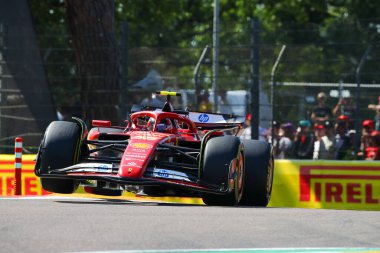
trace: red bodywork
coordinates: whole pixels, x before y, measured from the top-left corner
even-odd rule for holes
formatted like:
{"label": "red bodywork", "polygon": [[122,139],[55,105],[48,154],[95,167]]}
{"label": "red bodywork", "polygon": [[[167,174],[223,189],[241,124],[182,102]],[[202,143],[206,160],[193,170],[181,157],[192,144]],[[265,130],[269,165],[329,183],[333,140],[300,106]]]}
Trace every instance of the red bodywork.
{"label": "red bodywork", "polygon": [[[214,114],[201,114],[208,119],[218,119],[213,122],[199,122],[195,123],[190,119],[193,115],[188,112],[141,111],[131,114],[131,118],[126,127],[118,126],[112,126],[110,121],[102,120],[93,120],[91,129],[89,132],[83,121],[76,119],[82,130],[82,137],[78,147],[79,153],[78,160],[71,166],[52,170],[48,173],[40,174],[40,167],[36,165],[36,175],[41,177],[77,180],[86,188],[120,190],[129,190],[129,187],[143,187],[144,191],[152,186],[160,186],[171,191],[173,187],[185,191],[189,194],[196,192],[209,192],[221,194],[226,194],[231,188],[213,184],[202,179],[202,151],[209,138],[224,135],[224,130],[230,130],[234,128],[240,129],[240,123],[217,122],[217,120],[223,119],[222,115]],[[43,154],[39,151],[38,156],[39,162]],[[234,175],[233,171],[229,175]]]}
{"label": "red bodywork", "polygon": [[[124,135],[129,138],[129,143],[122,156],[117,176],[127,178],[142,178],[148,164],[151,159],[158,144],[164,144],[177,145],[179,140],[183,140],[196,142],[200,142],[200,139],[196,125],[185,116],[176,113],[155,111],[143,111],[141,112],[137,112],[131,115],[131,119],[132,123],[130,127],[127,127],[123,133],[107,133],[110,135],[115,134],[120,135]],[[87,139],[90,140],[97,140],[101,132],[100,127],[110,127],[111,125],[110,121],[102,121],[96,120],[92,122],[94,127],[89,133]],[[172,127],[170,131],[166,132],[158,132],[158,125],[163,120],[169,120],[172,122]],[[148,118],[154,120],[154,124],[149,126],[147,125],[140,125],[137,121],[141,118]],[[150,130],[146,129],[150,126]]]}

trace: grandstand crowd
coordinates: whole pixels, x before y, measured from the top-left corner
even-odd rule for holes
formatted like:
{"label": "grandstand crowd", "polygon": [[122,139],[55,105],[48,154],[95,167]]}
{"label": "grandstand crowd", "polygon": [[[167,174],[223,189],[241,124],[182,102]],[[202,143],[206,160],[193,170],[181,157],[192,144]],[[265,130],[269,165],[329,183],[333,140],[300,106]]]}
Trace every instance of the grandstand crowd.
{"label": "grandstand crowd", "polygon": [[[337,105],[331,109],[325,106],[326,95],[322,92],[317,95],[318,106],[317,104],[311,114],[309,119],[303,119],[296,123],[290,122],[272,122],[273,129],[264,130],[260,128],[260,139],[265,140],[273,144],[275,158],[280,159],[314,159],[337,160],[380,160],[380,131],[379,127],[380,105],[380,95],[378,105],[368,105],[368,109],[376,111],[376,115],[374,119],[366,119],[359,123],[361,131],[356,133],[354,120],[356,107],[351,98],[340,99]],[[244,131],[240,138],[249,139],[250,131]],[[251,115],[248,115],[246,123],[249,125]]]}

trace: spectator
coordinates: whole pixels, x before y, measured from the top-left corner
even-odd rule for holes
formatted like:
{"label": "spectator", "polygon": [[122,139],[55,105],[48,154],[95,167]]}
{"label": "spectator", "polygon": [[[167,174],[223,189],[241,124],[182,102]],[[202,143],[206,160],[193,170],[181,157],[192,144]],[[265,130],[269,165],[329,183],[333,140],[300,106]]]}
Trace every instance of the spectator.
{"label": "spectator", "polygon": [[285,124],[281,124],[281,125],[278,132],[277,140],[275,140],[274,145],[274,157],[278,159],[283,159],[290,158],[292,153],[294,135],[294,131],[293,126],[291,123],[283,123]]}
{"label": "spectator", "polygon": [[314,144],[315,138],[313,133],[311,130],[311,122],[308,120],[301,120],[299,123],[294,140],[294,151],[293,149],[295,159],[312,159],[313,157]]}
{"label": "spectator", "polygon": [[338,115],[342,115],[346,116],[350,119],[352,119],[355,117],[356,105],[354,102],[353,98],[350,93],[350,95],[348,97],[344,98],[340,98],[336,106],[335,106],[333,110],[333,114],[334,116]]}
{"label": "spectator", "polygon": [[219,100],[218,113],[225,114],[233,114],[232,108],[227,99],[227,94],[225,90],[221,90],[219,93]]}
{"label": "spectator", "polygon": [[331,109],[326,106],[326,101],[327,97],[325,93],[324,92],[320,92],[317,96],[317,101],[318,105],[314,107],[312,112],[311,115],[311,120],[313,124],[317,123],[324,122],[331,119],[332,115],[332,113]]}
{"label": "spectator", "polygon": [[369,146],[366,149],[366,160],[380,160],[380,155],[379,151],[380,145],[380,133],[377,131],[373,131],[371,134]]}
{"label": "spectator", "polygon": [[324,122],[324,123],[326,130],[326,135],[333,143],[335,136],[335,131],[334,126],[331,122],[331,121],[328,120]]}
{"label": "spectator", "polygon": [[[276,142],[276,141],[279,137],[278,136],[279,132],[279,128],[280,126],[278,122],[274,121],[273,120],[272,126],[273,124],[273,132],[272,129],[272,127],[269,128],[267,132],[267,136],[268,142],[273,144],[273,148],[275,146]],[[274,137],[272,135],[272,131],[273,133]]]}
{"label": "spectator", "polygon": [[[246,117],[245,122],[245,127],[241,135],[240,134],[240,139],[245,140],[252,139],[251,124],[252,114],[248,114]],[[267,131],[265,128],[259,127],[259,140],[267,141]]]}
{"label": "spectator", "polygon": [[380,131],[380,95],[378,98],[378,102],[377,106],[376,104],[370,104],[368,105],[368,109],[375,111],[376,113],[375,118],[374,116],[375,122],[375,130]]}
{"label": "spectator", "polygon": [[266,141],[268,141],[268,129],[267,129],[263,127],[259,126],[259,140]]}
{"label": "spectator", "polygon": [[360,146],[360,150],[357,155],[359,159],[364,159],[365,154],[366,150],[370,145],[371,137],[371,135],[374,130],[374,123],[372,120],[366,119],[368,120],[364,120],[362,124],[363,128],[362,129],[362,133]]}
{"label": "spectator", "polygon": [[338,160],[350,160],[354,159],[353,144],[353,140],[348,131],[349,127],[349,121],[350,123],[349,117],[345,115],[340,115],[336,120],[335,127],[335,132],[336,134],[334,139],[335,153],[335,159]]}
{"label": "spectator", "polygon": [[326,132],[326,128],[325,124],[321,123],[317,123],[314,127],[315,134],[316,140],[314,143],[314,146],[313,159],[333,159],[334,157],[334,149],[333,142],[327,137]]}
{"label": "spectator", "polygon": [[246,118],[245,119],[244,125],[244,129],[241,135],[240,134],[240,139],[245,140],[247,140],[252,139],[251,130],[251,124],[252,114],[247,114]]}
{"label": "spectator", "polygon": [[200,113],[201,112],[212,112],[213,108],[213,105],[210,103],[209,98],[209,94],[207,90],[206,90],[202,96],[201,95],[201,100],[199,106]]}

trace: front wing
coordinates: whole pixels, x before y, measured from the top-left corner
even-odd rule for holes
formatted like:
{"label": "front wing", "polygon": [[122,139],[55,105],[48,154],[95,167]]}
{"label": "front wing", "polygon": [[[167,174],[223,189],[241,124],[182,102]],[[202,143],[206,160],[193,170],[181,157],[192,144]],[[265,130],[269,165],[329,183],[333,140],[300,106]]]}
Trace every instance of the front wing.
{"label": "front wing", "polygon": [[229,191],[228,186],[223,186],[223,187],[205,182],[190,174],[165,168],[147,168],[147,169],[143,177],[139,178],[134,178],[122,177],[117,174],[118,167],[113,164],[107,163],[81,163],[65,168],[54,170],[49,173],[42,174],[37,169],[35,172],[38,177],[45,178],[68,179],[72,179],[82,181],[95,180],[126,186],[169,186],[183,189],[219,194],[227,194]]}

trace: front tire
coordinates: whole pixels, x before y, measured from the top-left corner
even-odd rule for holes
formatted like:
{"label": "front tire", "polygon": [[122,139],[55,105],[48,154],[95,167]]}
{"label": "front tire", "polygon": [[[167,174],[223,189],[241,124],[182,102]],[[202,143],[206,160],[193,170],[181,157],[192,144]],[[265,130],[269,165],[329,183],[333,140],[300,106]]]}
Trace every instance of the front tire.
{"label": "front tire", "polygon": [[244,187],[243,194],[240,204],[247,206],[253,206],[266,207],[270,200],[272,190],[274,171],[274,160],[271,145],[265,141],[251,140],[246,140],[242,143],[244,144],[245,158],[245,183]]}
{"label": "front tire", "polygon": [[[237,205],[241,198],[243,189],[244,171],[244,156],[242,146],[239,138],[232,136],[226,136],[222,137],[217,137],[212,139],[207,142],[204,153],[202,177],[202,180],[208,183],[219,185],[222,189],[230,188],[232,183],[233,190],[226,195],[219,194],[203,193],[202,196],[203,201],[206,205],[229,206]],[[230,171],[234,171],[234,175],[230,175]]]}
{"label": "front tire", "polygon": [[[80,153],[81,133],[81,129],[76,123],[63,121],[53,121],[48,127],[45,133],[38,156],[37,168],[42,174],[46,174],[56,169],[64,168],[73,165],[78,161]],[[42,178],[41,179],[41,184],[44,189],[51,192],[67,194],[75,192],[80,182],[70,179]]]}

